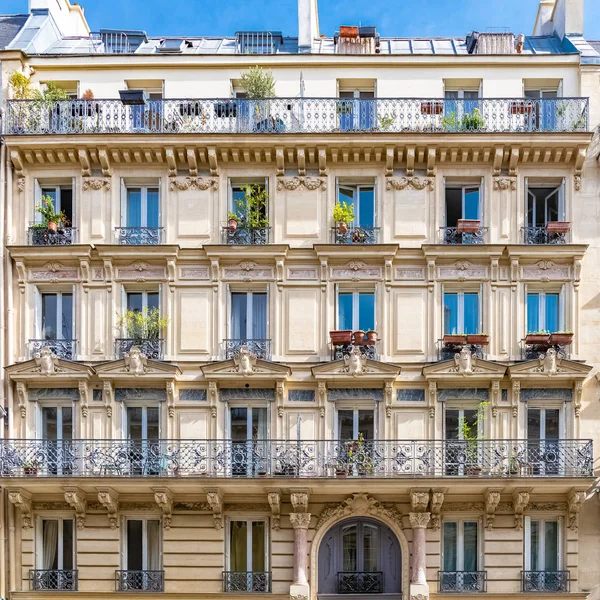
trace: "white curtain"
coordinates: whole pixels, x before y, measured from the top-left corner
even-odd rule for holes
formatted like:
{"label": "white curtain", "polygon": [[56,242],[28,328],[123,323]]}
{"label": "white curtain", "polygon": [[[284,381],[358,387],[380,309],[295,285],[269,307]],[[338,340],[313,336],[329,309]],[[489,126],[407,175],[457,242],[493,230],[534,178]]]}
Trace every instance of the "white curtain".
{"label": "white curtain", "polygon": [[43,570],[50,570],[54,569],[57,552],[58,542],[58,520],[44,520],[43,523]]}
{"label": "white curtain", "polygon": [[265,339],[267,336],[267,294],[263,293],[253,293],[253,312],[252,316],[253,322],[253,328],[252,337],[255,339]]}
{"label": "white curtain", "polygon": [[156,571],[161,570],[160,557],[160,521],[156,520],[149,520],[147,523],[147,549],[148,555],[147,566],[148,570]]}

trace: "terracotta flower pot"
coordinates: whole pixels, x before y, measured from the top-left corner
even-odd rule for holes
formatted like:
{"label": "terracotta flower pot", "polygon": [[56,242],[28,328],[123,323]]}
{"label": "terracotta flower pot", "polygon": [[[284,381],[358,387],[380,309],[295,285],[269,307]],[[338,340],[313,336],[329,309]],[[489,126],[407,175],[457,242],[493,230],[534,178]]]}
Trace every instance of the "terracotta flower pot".
{"label": "terracotta flower pot", "polygon": [[443,340],[444,344],[465,344],[467,341],[467,336],[463,335],[446,334],[445,336],[444,334]]}
{"label": "terracotta flower pot", "polygon": [[489,336],[486,334],[467,334],[467,344],[479,345],[484,346],[489,344]]}
{"label": "terracotta flower pot", "polygon": [[358,37],[359,33],[359,30],[357,26],[340,26],[340,37],[343,38],[354,38]]}
{"label": "terracotta flower pot", "polygon": [[339,233],[343,234],[347,233],[348,228],[347,223],[343,222],[339,222],[338,225],[338,229]]}
{"label": "terracotta flower pot", "polygon": [[571,333],[552,333],[550,336],[550,344],[557,345],[569,345],[572,343],[574,335]]}
{"label": "terracotta flower pot", "polygon": [[58,224],[55,222],[48,222],[48,224],[47,225],[49,230],[56,232],[58,228]]}
{"label": "terracotta flower pot", "polygon": [[237,220],[233,219],[230,219],[228,222],[228,228],[230,232],[235,232],[237,228],[238,224]]}
{"label": "terracotta flower pot", "polygon": [[543,345],[548,343],[549,338],[549,334],[527,334],[525,339],[525,343],[529,345]]}
{"label": "terracotta flower pot", "polygon": [[336,330],[334,331],[330,331],[330,337],[332,345],[349,345],[352,341],[352,330]]}
{"label": "terracotta flower pot", "polygon": [[359,345],[364,343],[365,337],[365,333],[362,331],[355,331],[353,334],[354,345],[355,344]]}
{"label": "terracotta flower pot", "polygon": [[373,331],[369,331],[366,335],[366,340],[367,344],[375,344],[377,341],[377,332]]}
{"label": "terracotta flower pot", "polygon": [[481,220],[471,220],[461,219],[457,221],[457,233],[476,233],[480,230],[481,226]]}
{"label": "terracotta flower pot", "polygon": [[571,228],[571,222],[555,221],[550,221],[552,222],[547,222],[546,227],[546,232],[557,233],[568,233]]}

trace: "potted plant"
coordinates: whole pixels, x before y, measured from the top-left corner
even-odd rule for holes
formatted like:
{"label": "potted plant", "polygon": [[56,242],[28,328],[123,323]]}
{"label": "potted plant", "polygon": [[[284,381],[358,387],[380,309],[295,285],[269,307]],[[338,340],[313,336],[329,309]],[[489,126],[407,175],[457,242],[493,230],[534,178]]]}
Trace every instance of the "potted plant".
{"label": "potted plant", "polygon": [[485,333],[481,333],[477,334],[467,334],[467,343],[475,345],[485,346],[489,344],[489,335]]}
{"label": "potted plant", "polygon": [[467,476],[479,476],[482,471],[480,460],[479,442],[485,439],[482,431],[486,415],[486,409],[490,403],[486,401],[483,401],[478,403],[476,415],[471,425],[469,424],[464,417],[460,418],[458,426],[461,433],[462,440],[465,444],[465,464]]}
{"label": "potted plant", "polygon": [[445,334],[443,337],[443,343],[446,345],[464,345],[467,339],[467,335],[462,333],[460,334]]}
{"label": "potted plant", "polygon": [[36,206],[36,211],[43,217],[44,221],[43,225],[50,231],[57,232],[59,227],[65,226],[68,221],[63,211],[56,213],[55,211],[53,199],[49,196],[43,195],[40,203]]}
{"label": "potted plant", "polygon": [[554,233],[565,234],[569,232],[571,228],[571,222],[563,221],[550,221],[546,223],[546,231],[550,233]]}
{"label": "potted plant", "polygon": [[366,342],[367,344],[374,345],[377,341],[377,332],[374,330],[370,330],[366,332]]}
{"label": "potted plant", "polygon": [[[236,201],[237,214],[232,212],[227,213],[229,232],[233,233],[239,227],[250,231],[264,228],[269,226],[269,221],[266,216],[268,200],[268,194],[264,186],[256,184],[247,184],[242,188],[244,192],[244,197]],[[235,220],[235,227],[232,225]]]}
{"label": "potted plant", "polygon": [[524,342],[528,345],[547,345],[549,338],[549,332],[542,330],[540,331],[532,332],[527,334]]}
{"label": "potted plant", "polygon": [[349,468],[354,469],[358,475],[363,476],[372,475],[374,471],[374,465],[371,453],[365,441],[362,433],[359,433],[358,439],[347,443],[347,452]]}
{"label": "potted plant", "polygon": [[228,223],[228,230],[232,233],[236,231],[238,224],[238,217],[235,213],[230,211],[227,215]]}
{"label": "potted plant", "polygon": [[557,331],[559,332],[554,332],[550,334],[550,339],[549,343],[552,345],[560,345],[562,346],[571,344],[573,340],[574,335],[572,331]]}
{"label": "potted plant", "polygon": [[359,27],[355,26],[340,26],[339,35],[340,33],[340,38],[344,38],[351,39],[357,38],[359,35]]}
{"label": "potted plant", "polygon": [[126,310],[123,314],[117,313],[117,327],[122,331],[127,338],[133,340],[134,345],[142,345],[145,340],[158,340],[169,322],[168,317],[161,317],[160,312],[157,308],[149,309],[145,307],[142,311],[130,310]]}
{"label": "potted plant", "polygon": [[274,76],[270,70],[255,66],[242,73],[240,79],[240,84],[253,108],[254,116],[254,125],[252,130],[256,132],[265,132],[282,131],[286,128],[284,122],[280,119],[276,119],[270,117],[270,99],[276,97]]}
{"label": "potted plant", "polygon": [[361,345],[364,343],[365,337],[365,332],[362,330],[358,330],[353,332],[353,340],[355,345]]}
{"label": "potted plant", "polygon": [[475,233],[479,232],[481,225],[481,220],[462,219],[457,220],[457,233]]}
{"label": "potted plant", "polygon": [[438,115],[443,114],[444,106],[443,101],[433,100],[426,101],[422,101],[420,104],[420,111],[422,115]]}
{"label": "potted plant", "polygon": [[485,123],[482,117],[478,108],[474,108],[472,113],[468,113],[463,116],[461,124],[462,130],[471,131],[477,130],[481,130],[485,128]]}
{"label": "potted plant", "polygon": [[354,204],[338,201],[334,207],[333,214],[333,219],[337,224],[339,233],[344,234],[348,231],[348,224],[354,221]]}
{"label": "potted plant", "polygon": [[25,476],[37,476],[40,464],[35,459],[31,461],[27,461],[22,465]]}
{"label": "potted plant", "polygon": [[352,330],[334,330],[330,332],[330,337],[332,345],[347,345],[351,344],[352,340]]}

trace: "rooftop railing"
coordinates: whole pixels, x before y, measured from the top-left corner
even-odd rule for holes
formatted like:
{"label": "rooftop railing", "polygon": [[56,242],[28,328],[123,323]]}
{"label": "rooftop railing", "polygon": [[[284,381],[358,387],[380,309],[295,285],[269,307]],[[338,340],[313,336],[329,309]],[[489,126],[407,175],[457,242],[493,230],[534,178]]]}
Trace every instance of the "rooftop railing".
{"label": "rooftop railing", "polygon": [[8,135],[50,134],[155,133],[257,133],[261,134],[298,133],[524,133],[547,132],[585,132],[589,130],[589,98],[531,99],[500,99],[458,100],[402,98],[353,99],[296,97],[255,100],[234,98],[226,99],[173,99],[149,100],[141,105],[126,105],[117,99],[43,101],[39,100],[8,100],[4,133]]}
{"label": "rooftop railing", "polygon": [[405,478],[415,477],[446,478],[469,477],[486,479],[495,478],[569,478],[593,476],[593,450],[591,440],[558,440],[538,441],[516,440],[485,440],[475,441],[445,440],[368,441],[362,440],[315,440],[297,441],[263,440],[243,442],[228,440],[28,440],[8,439],[0,442],[0,476],[8,478],[97,477],[167,477],[255,478],[259,477],[286,478]]}

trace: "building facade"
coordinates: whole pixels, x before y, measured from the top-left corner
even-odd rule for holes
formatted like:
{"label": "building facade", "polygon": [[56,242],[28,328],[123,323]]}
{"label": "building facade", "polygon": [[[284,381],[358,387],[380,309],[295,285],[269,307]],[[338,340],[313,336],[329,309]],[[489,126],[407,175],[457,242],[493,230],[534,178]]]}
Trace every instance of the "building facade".
{"label": "building facade", "polygon": [[[3,107],[0,186],[4,292],[1,299],[4,427],[0,450],[2,541],[0,545],[0,597],[19,599],[123,594],[182,598],[254,595],[302,600],[377,597],[417,600],[465,595],[600,598],[600,507],[595,485],[598,427],[600,174],[597,128],[600,121],[600,52],[583,38],[582,1],[542,0],[532,35],[470,33],[465,39],[382,38],[374,27],[343,27],[331,38],[319,37],[316,1],[299,0],[299,34],[239,31],[234,37],[151,38],[142,31],[91,31],[78,4],[31,0],[28,18],[18,20],[0,56]],[[274,76],[275,96],[249,99],[243,75],[257,65]],[[333,219],[345,201],[355,214]]]}

